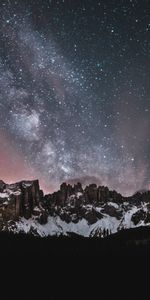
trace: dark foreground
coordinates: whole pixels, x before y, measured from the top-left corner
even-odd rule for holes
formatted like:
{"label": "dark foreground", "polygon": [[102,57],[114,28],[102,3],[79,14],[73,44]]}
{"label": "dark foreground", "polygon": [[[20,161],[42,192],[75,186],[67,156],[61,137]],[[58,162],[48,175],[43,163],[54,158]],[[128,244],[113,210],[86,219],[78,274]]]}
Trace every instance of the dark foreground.
{"label": "dark foreground", "polygon": [[[87,239],[80,236],[74,235],[70,237],[58,237],[40,238],[22,234],[2,233],[0,235],[1,279],[1,294],[4,292],[2,299],[17,299],[17,295],[21,296],[20,299],[58,299],[125,299],[137,299],[133,297],[137,293],[143,297],[144,293],[149,286],[150,260],[150,227],[144,227],[142,228],[123,231],[103,239]],[[140,291],[143,278],[145,288]]]}
{"label": "dark foreground", "polygon": [[2,256],[9,255],[17,255],[18,257],[27,256],[33,256],[43,257],[43,255],[49,257],[54,256],[58,258],[69,257],[91,257],[95,256],[99,257],[102,255],[106,256],[110,255],[129,256],[144,255],[149,254],[150,240],[150,227],[141,227],[135,229],[123,230],[117,233],[104,238],[85,238],[81,236],[76,234],[72,234],[68,237],[64,236],[54,237],[46,237],[42,238],[28,234],[18,234],[2,232],[0,234],[0,251]]}

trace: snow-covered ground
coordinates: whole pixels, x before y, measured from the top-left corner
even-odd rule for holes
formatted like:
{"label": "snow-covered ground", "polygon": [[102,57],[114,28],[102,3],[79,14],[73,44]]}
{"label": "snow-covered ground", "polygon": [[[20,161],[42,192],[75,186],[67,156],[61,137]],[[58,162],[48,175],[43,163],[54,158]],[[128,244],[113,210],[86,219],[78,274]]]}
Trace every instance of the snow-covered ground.
{"label": "snow-covered ground", "polygon": [[[26,218],[21,218],[19,222],[16,222],[16,227],[15,232],[23,231],[27,234],[30,230],[34,230],[39,235],[42,237],[50,235],[51,236],[58,235],[58,236],[62,234],[66,235],[69,233],[75,233],[81,235],[85,237],[93,236],[94,234],[97,230],[101,230],[102,233],[105,228],[106,231],[107,229],[109,233],[116,233],[117,231],[122,229],[138,227],[143,225],[144,226],[145,225],[143,221],[141,221],[136,225],[134,225],[134,224],[131,220],[132,215],[140,209],[135,206],[132,206],[128,211],[124,212],[124,213],[123,217],[119,220],[106,214],[103,214],[103,218],[99,220],[95,223],[91,225],[89,225],[87,221],[83,218],[83,219],[78,221],[78,223],[72,223],[74,222],[66,223],[64,220],[63,222],[59,216],[50,217],[52,216],[48,216],[48,222],[44,225],[39,224],[39,223],[34,216],[28,220],[24,219]],[[96,211],[100,211],[99,207]],[[117,208],[117,205],[115,205],[115,208]],[[146,225],[150,225],[150,224],[146,224]]]}

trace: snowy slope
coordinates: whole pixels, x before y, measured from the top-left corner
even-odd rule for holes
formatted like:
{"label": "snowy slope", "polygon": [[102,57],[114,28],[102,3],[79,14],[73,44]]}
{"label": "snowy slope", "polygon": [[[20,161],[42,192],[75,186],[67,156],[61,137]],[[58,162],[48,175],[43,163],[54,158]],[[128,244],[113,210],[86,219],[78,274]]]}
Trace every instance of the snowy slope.
{"label": "snowy slope", "polygon": [[[51,236],[58,235],[58,236],[62,234],[66,235],[69,233],[75,233],[87,237],[99,235],[99,231],[101,231],[101,235],[103,238],[103,230],[108,230],[108,234],[112,234],[122,229],[133,228],[145,225],[145,223],[141,220],[136,226],[131,219],[133,215],[141,209],[141,207],[137,208],[136,206],[132,206],[129,210],[125,212],[121,220],[117,220],[117,218],[104,214],[102,219],[93,224],[89,225],[87,221],[84,218],[77,223],[76,224],[72,222],[68,223],[64,221],[63,222],[59,216],[51,217],[50,215],[46,224],[42,225],[37,221],[35,217],[33,217],[28,220],[21,218],[19,222],[16,222],[16,227],[14,231],[18,232],[22,231],[26,233],[32,232],[36,233],[42,237],[50,235]],[[147,225],[150,225],[148,222]]]}

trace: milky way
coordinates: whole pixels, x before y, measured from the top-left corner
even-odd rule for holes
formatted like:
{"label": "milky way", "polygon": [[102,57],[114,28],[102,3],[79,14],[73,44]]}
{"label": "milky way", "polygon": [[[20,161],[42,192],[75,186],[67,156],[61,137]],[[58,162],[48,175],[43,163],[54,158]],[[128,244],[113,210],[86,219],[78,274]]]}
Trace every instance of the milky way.
{"label": "milky way", "polygon": [[73,182],[79,180],[85,184],[92,182],[105,185],[122,193],[129,195],[140,189],[150,188],[150,138],[149,134],[150,122],[150,86],[149,82],[150,74],[150,14],[149,1],[130,0],[126,1],[72,1],[13,1],[1,1],[0,6],[0,147],[0,178],[10,182],[29,178],[39,178],[41,185],[46,192],[57,189],[62,181]]}

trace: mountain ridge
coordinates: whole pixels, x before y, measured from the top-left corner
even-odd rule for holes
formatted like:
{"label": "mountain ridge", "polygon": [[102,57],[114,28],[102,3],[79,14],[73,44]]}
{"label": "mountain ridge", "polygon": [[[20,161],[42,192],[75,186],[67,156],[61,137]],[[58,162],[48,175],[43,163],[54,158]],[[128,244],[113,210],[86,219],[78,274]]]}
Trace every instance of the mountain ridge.
{"label": "mountain ridge", "polygon": [[141,192],[137,191],[133,196],[125,197],[114,190],[109,190],[109,188],[105,186],[98,186],[93,183],[83,188],[81,183],[79,182],[73,185],[65,183],[62,183],[59,190],[51,194],[44,195],[43,191],[40,188],[38,179],[34,180],[25,180],[10,184],[5,183],[4,181],[0,180],[0,230],[7,231],[31,233],[35,235],[43,236],[54,235],[58,236],[63,235],[68,235],[72,233],[81,235],[85,237],[105,237],[118,231],[124,229],[150,225],[150,191]]}

